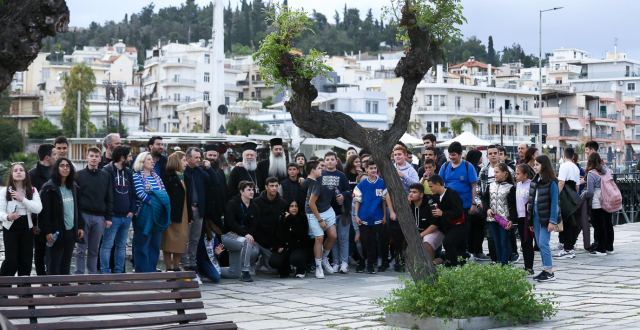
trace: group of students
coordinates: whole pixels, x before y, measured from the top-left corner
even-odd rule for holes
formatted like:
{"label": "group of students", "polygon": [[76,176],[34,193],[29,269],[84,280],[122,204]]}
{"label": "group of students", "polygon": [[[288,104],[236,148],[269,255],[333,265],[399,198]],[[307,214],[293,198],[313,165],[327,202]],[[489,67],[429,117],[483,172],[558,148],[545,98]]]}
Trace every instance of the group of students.
{"label": "group of students", "polygon": [[[349,149],[344,165],[332,151],[319,158],[296,154],[293,162],[287,164],[281,139],[271,139],[268,159],[257,162],[256,143],[243,143],[242,160],[227,174],[220,165],[225,146],[217,144],[205,146],[204,152],[194,147],[165,156],[161,136],[153,136],[144,151],[133,159],[130,148],[121,145],[119,134],[109,134],[104,141],[105,152],[94,146],[86,152],[87,167],[77,170],[67,156],[68,142],[63,136],[39,147],[37,167],[28,172],[23,163],[12,163],[6,188],[0,191],[0,216],[6,255],[0,271],[2,276],[29,275],[34,261],[37,274],[70,274],[72,255],[76,254],[76,274],[125,272],[125,254],[130,228],[133,224],[132,254],[135,272],[156,272],[161,249],[166,270],[195,270],[217,283],[222,277],[251,281],[256,269],[261,267],[282,277],[295,276],[302,279],[311,270],[318,279],[335,272],[348,273],[350,261],[356,261],[356,272],[386,271],[393,262],[395,271],[404,271],[405,240],[385,184],[372,157],[364,150]],[[541,281],[554,280],[552,257],[549,245],[550,233],[558,228],[562,190],[584,191],[580,198],[588,201],[595,233],[594,255],[613,253],[613,233],[610,214],[601,208],[600,180],[608,171],[597,153],[597,142],[587,142],[588,163],[586,179],[573,161],[574,151],[568,147],[557,177],[548,156],[537,154],[537,149],[520,146],[518,164],[508,160],[503,146],[487,147],[487,164],[482,167],[482,152],[469,149],[464,160],[462,146],[455,141],[448,148],[448,162],[443,152],[435,147],[435,136],[427,134],[420,167],[414,166],[408,149],[401,142],[394,147],[391,157],[406,193],[424,249],[438,262],[454,267],[471,257],[506,264],[519,257],[516,241],[516,228],[520,239],[526,270],[533,275],[534,238],[542,257],[543,269],[534,279]],[[556,258],[576,256],[573,248],[579,231],[566,224],[561,239],[565,245]],[[485,235],[489,240],[489,257],[483,253],[482,245]]]}
{"label": "group of students", "polygon": [[[598,143],[591,141],[585,144],[587,163],[586,170],[581,169],[577,162],[578,156],[572,147],[565,148],[564,156],[557,175],[548,156],[539,154],[537,148],[524,145],[518,146],[518,161],[512,161],[507,158],[505,149],[498,145],[491,145],[486,148],[487,163],[483,166],[482,152],[475,150],[467,151],[466,160],[462,160],[462,146],[455,142],[448,147],[449,162],[437,161],[438,150],[434,148],[435,136],[429,134],[423,137],[425,148],[423,152],[422,180],[428,179],[437,171],[443,179],[446,189],[455,191],[462,201],[463,220],[455,236],[455,253],[448,253],[450,247],[444,246],[447,251],[444,262],[454,265],[469,258],[488,260],[506,265],[519,259],[516,236],[519,236],[524,257],[524,268],[530,275],[534,274],[533,268],[534,250],[540,250],[543,269],[534,279],[541,282],[554,281],[553,259],[575,258],[574,246],[581,229],[588,239],[590,222],[594,229],[595,243],[585,248],[594,256],[603,256],[613,253],[613,229],[611,216],[615,209],[604,205],[608,197],[602,195],[601,188],[612,184],[611,173],[598,154]],[[428,245],[424,248],[434,257],[434,250],[441,246],[444,235],[433,234],[435,228],[423,228],[421,234]],[[549,243],[553,231],[559,232],[561,245],[553,256]],[[484,254],[482,244],[486,236],[488,240],[489,256]],[[436,262],[443,261],[436,257]]]}

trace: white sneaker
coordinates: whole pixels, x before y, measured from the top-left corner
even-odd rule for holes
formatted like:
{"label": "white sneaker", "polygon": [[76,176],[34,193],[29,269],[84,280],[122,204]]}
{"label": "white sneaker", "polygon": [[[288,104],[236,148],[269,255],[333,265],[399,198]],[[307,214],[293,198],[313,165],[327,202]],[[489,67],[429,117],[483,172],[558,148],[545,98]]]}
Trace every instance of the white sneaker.
{"label": "white sneaker", "polygon": [[339,272],[343,274],[347,274],[348,272],[348,264],[343,262],[340,266],[339,271]]}
{"label": "white sneaker", "polygon": [[567,251],[563,249],[554,254],[553,257],[557,259],[572,259],[576,257],[575,252],[574,250]]}
{"label": "white sneaker", "polygon": [[615,251],[611,250],[613,251],[606,251],[606,254],[609,255],[615,254]]}
{"label": "white sneaker", "polygon": [[606,256],[607,254],[607,253],[596,251],[595,250],[589,253],[591,254],[589,255],[594,256]]}
{"label": "white sneaker", "polygon": [[333,273],[338,273],[340,269],[340,265],[336,264],[334,265],[332,265]]}
{"label": "white sneaker", "polygon": [[555,250],[564,250],[564,246],[563,243],[558,243],[554,249]]}
{"label": "white sneaker", "polygon": [[325,278],[324,273],[322,267],[317,267],[315,271],[315,277],[318,279],[323,279]]}
{"label": "white sneaker", "polygon": [[203,283],[199,275],[196,273],[196,277],[195,278],[199,285],[202,285]]}
{"label": "white sneaker", "polygon": [[323,259],[322,262],[322,267],[324,271],[325,272],[329,274],[333,274],[334,272],[333,268],[330,264],[327,259]]}
{"label": "white sneaker", "polygon": [[296,274],[295,277],[300,279],[304,279],[306,275],[304,274]]}

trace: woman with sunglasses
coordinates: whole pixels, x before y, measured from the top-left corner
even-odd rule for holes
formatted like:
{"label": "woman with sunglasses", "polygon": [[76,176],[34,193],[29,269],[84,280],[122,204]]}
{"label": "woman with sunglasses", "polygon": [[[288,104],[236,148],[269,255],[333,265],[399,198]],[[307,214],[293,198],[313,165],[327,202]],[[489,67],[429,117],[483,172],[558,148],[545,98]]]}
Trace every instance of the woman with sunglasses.
{"label": "woman with sunglasses", "polygon": [[42,205],[37,190],[32,187],[29,176],[23,163],[13,163],[11,166],[7,186],[0,190],[0,220],[2,220],[2,231],[5,249],[5,258],[0,269],[0,275],[5,276],[14,276],[17,271],[19,276],[27,276],[31,273],[33,253],[33,243],[32,224],[31,214],[38,214],[42,209]]}
{"label": "woman with sunglasses", "polygon": [[51,178],[42,186],[41,196],[43,209],[39,217],[41,229],[47,240],[47,275],[70,275],[70,264],[76,240],[82,240],[84,235],[84,223],[78,212],[78,205],[77,186],[74,181],[75,171],[73,164],[68,158],[59,158],[52,168]]}

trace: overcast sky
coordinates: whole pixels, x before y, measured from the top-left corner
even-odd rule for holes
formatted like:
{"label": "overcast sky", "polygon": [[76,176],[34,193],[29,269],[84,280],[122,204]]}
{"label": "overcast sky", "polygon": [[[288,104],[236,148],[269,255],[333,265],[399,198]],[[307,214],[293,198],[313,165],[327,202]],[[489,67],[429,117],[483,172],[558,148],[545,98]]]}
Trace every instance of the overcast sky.
{"label": "overcast sky", "polygon": [[[494,47],[498,50],[515,42],[520,43],[528,53],[538,54],[538,30],[539,10],[562,6],[561,10],[543,13],[543,52],[550,52],[553,48],[568,47],[588,50],[594,58],[604,57],[606,51],[613,51],[616,38],[619,51],[627,52],[631,58],[640,60],[640,34],[637,30],[636,16],[640,9],[640,1],[632,0],[469,0],[463,0],[464,12],[467,23],[461,27],[465,37],[475,35],[486,44],[489,35],[493,35]],[[87,26],[93,21],[101,23],[108,20],[122,20],[125,13],[136,13],[152,1],[128,0],[111,0],[107,1],[67,0],[71,15],[71,26]],[[388,4],[390,0],[289,0],[289,6],[304,7],[307,11],[316,10],[325,14],[331,22],[336,8],[341,15],[346,1],[349,7],[360,8],[362,19],[369,8],[373,10],[374,16],[379,17],[382,7]],[[183,2],[179,0],[155,0],[155,9],[172,5],[178,5]],[[237,0],[224,0],[225,6],[230,1],[233,7],[241,1]],[[208,4],[211,0],[195,0],[200,5]]]}

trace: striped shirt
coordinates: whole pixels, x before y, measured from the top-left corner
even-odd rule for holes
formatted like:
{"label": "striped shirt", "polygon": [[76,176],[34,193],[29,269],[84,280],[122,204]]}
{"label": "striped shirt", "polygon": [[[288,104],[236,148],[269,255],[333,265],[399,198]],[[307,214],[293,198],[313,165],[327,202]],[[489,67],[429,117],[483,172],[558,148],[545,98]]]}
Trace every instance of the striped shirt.
{"label": "striped shirt", "polygon": [[164,186],[161,179],[153,172],[148,176],[145,177],[142,172],[135,172],[133,175],[133,179],[136,195],[139,201],[145,202],[149,201],[151,197],[147,194],[148,191],[153,190],[165,190]]}

